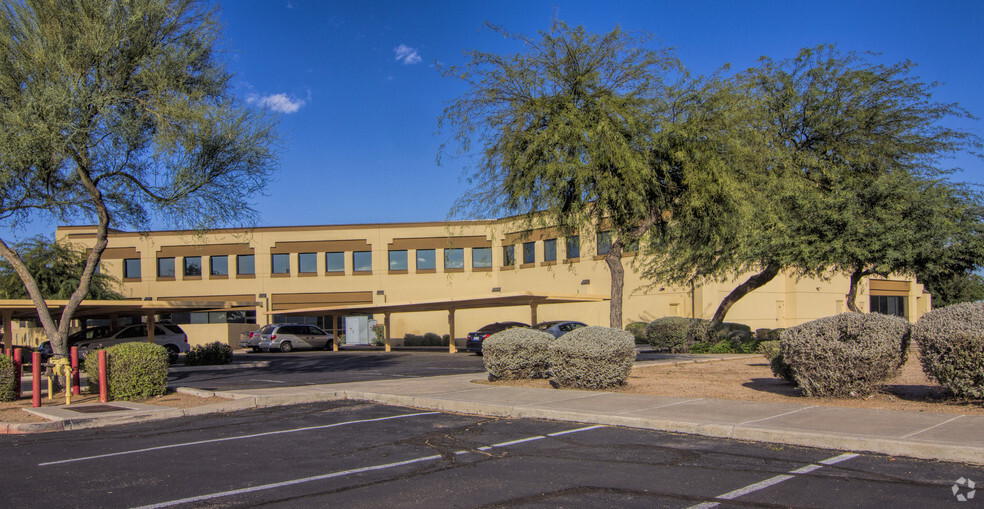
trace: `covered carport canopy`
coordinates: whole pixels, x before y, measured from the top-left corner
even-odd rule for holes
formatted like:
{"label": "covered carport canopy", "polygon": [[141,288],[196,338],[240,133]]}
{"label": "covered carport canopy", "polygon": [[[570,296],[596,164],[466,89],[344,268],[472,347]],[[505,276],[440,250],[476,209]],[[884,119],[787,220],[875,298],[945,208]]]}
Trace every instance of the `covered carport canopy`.
{"label": "covered carport canopy", "polygon": [[[394,313],[405,313],[435,311],[447,311],[450,337],[449,352],[454,353],[458,350],[454,344],[455,332],[455,311],[464,309],[493,308],[497,307],[530,306],[532,324],[537,323],[537,309],[540,305],[597,302],[609,300],[610,296],[581,294],[572,295],[538,294],[530,292],[520,292],[476,297],[455,298],[442,300],[411,301],[405,302],[304,308],[277,311],[277,314],[288,315],[316,316],[384,313],[385,337],[385,350],[390,352],[390,315]],[[334,349],[338,350],[339,344],[338,340],[337,321],[332,319]]]}
{"label": "covered carport canopy", "polygon": [[[83,300],[73,315],[72,319],[108,318],[115,323],[117,317],[134,316],[143,316],[147,318],[149,341],[153,342],[155,317],[159,314],[169,313],[216,311],[226,311],[245,308],[252,309],[259,304],[253,301],[168,300],[161,301],[145,300]],[[0,299],[0,314],[4,320],[4,338],[12,338],[12,320],[17,319],[38,319],[38,313],[32,300],[24,299],[8,300]],[[53,318],[58,319],[69,301],[65,300],[47,300],[46,304]]]}

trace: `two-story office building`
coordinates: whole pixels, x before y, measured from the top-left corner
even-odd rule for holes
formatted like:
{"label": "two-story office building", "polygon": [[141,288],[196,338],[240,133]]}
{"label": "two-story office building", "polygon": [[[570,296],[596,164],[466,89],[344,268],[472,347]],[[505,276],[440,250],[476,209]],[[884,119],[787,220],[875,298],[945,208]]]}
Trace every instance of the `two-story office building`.
{"label": "two-story office building", "polygon": [[[215,230],[204,233],[189,231],[112,232],[100,269],[123,280],[123,294],[136,299],[252,302],[256,304],[231,311],[198,312],[165,317],[183,325],[193,344],[222,339],[235,343],[241,331],[256,329],[258,324],[293,321],[317,324],[331,330],[333,316],[372,315],[382,323],[386,312],[394,345],[407,333],[453,333],[460,345],[468,332],[490,322],[571,319],[594,325],[609,325],[610,276],[605,260],[608,232],[587,229],[569,235],[553,228],[523,231],[514,219],[480,221],[265,227]],[[836,276],[826,281],[781,276],[741,300],[729,312],[728,321],[744,323],[754,328],[786,327],[846,311],[847,278]],[[627,253],[622,261],[626,268],[623,314],[626,323],[668,316],[711,318],[722,298],[734,288],[736,281],[685,288],[656,285],[645,291],[647,284],[633,268],[634,253]],[[861,309],[896,314],[913,321],[930,309],[930,297],[914,279],[872,280],[863,283],[858,300]],[[58,227],[56,237],[82,247],[92,246],[96,228],[89,226]]]}

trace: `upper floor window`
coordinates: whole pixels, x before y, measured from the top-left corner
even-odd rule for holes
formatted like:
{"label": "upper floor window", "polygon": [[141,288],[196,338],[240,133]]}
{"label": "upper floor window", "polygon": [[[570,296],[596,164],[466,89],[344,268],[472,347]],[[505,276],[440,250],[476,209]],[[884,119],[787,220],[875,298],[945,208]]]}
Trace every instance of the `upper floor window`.
{"label": "upper floor window", "polygon": [[271,259],[271,272],[274,274],[289,274],[290,272],[289,254],[285,253],[279,253],[277,254],[272,254]]}
{"label": "upper floor window", "polygon": [[326,272],[344,272],[345,268],[344,259],[344,252],[327,252],[325,257],[326,263]]}
{"label": "upper floor window", "polygon": [[550,262],[551,261],[556,261],[557,255],[557,239],[548,239],[544,241],[544,261]]}
{"label": "upper floor window", "polygon": [[394,271],[403,271],[408,269],[408,265],[407,250],[392,250],[388,252],[389,258],[389,270]]}
{"label": "upper floor window", "polygon": [[316,273],[317,271],[316,253],[298,253],[298,273]]}
{"label": "upper floor window", "polygon": [[418,271],[423,270],[436,270],[436,255],[434,249],[418,249],[416,252],[416,268]]}
{"label": "upper floor window", "polygon": [[196,256],[194,257],[184,257],[183,261],[184,267],[183,272],[184,276],[189,276],[193,277],[202,275],[202,265],[200,256]]}
{"label": "upper floor window", "polygon": [[515,245],[508,245],[503,247],[503,266],[511,266],[515,265]]}
{"label": "upper floor window", "polygon": [[237,274],[242,275],[251,275],[255,274],[255,260],[254,255],[237,255]]}
{"label": "upper floor window", "polygon": [[444,249],[444,269],[464,269],[464,261],[463,248],[450,248],[448,249]]}
{"label": "upper floor window", "polygon": [[215,276],[228,276],[228,256],[224,255],[219,256],[210,256],[210,275]]}
{"label": "upper floor window", "polygon": [[578,235],[574,235],[566,237],[566,255],[567,259],[575,259],[580,257],[580,244]]}
{"label": "upper floor window", "polygon": [[523,245],[523,264],[530,264],[535,263],[535,242],[524,242]]}
{"label": "upper floor window", "polygon": [[473,268],[491,268],[492,264],[491,250],[490,246],[485,248],[472,248],[473,262]]}
{"label": "upper floor window", "polygon": [[141,261],[139,258],[123,259],[123,277],[127,279],[137,279],[141,278]]}
{"label": "upper floor window", "polygon": [[353,272],[372,272],[372,262],[371,251],[357,251],[353,253]]}
{"label": "upper floor window", "polygon": [[603,232],[597,232],[597,255],[607,255],[611,248],[612,242],[611,231],[607,231]]}
{"label": "upper floor window", "polygon": [[157,258],[157,276],[163,278],[168,277],[175,278],[175,260],[172,256],[167,258]]}

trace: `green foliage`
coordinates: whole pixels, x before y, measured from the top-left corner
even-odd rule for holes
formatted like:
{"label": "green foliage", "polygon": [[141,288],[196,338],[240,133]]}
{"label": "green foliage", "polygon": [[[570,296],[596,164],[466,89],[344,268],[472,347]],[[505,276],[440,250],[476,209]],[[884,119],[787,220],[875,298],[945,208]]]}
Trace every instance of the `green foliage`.
{"label": "green foliage", "polygon": [[644,344],[648,344],[648,339],[646,334],[647,322],[633,322],[626,325],[625,330],[633,334],[637,345]]}
{"label": "green foliage", "polygon": [[[80,301],[89,291],[89,281],[107,244],[108,229],[129,226],[146,229],[152,218],[197,229],[252,220],[251,198],[261,193],[275,166],[276,119],[237,100],[231,89],[231,77],[216,51],[221,33],[216,14],[207,4],[186,0],[85,0],[74,2],[28,0],[6,3],[0,10],[0,147],[0,217],[10,229],[37,220],[97,224],[97,233],[76,290],[59,317],[53,317],[42,302],[37,310],[55,353],[64,354],[68,325]],[[0,255],[9,262],[36,300],[34,278],[18,254],[0,239]]]}
{"label": "green foliage", "polygon": [[[790,383],[795,383],[790,366],[784,360],[780,348],[780,342],[778,339],[772,340],[770,339],[759,343],[757,352],[765,356],[769,363],[773,375]],[[780,331],[786,329],[776,329],[775,331]],[[758,329],[761,330],[770,330],[768,329]]]}
{"label": "green foliage", "polygon": [[490,381],[503,380],[546,378],[547,374],[550,344],[554,341],[553,335],[545,332],[527,328],[511,328],[496,333],[485,339],[482,346],[485,367]]}
{"label": "green foliage", "polygon": [[980,398],[984,398],[984,304],[976,302],[959,304],[936,309],[922,316],[913,327],[913,338],[919,346],[921,362],[925,373],[934,380],[957,396]]}
{"label": "green foliage", "polygon": [[757,352],[763,355],[767,360],[771,360],[780,354],[779,345],[779,340],[766,340],[759,343]]}
{"label": "green foliage", "polygon": [[17,385],[17,381],[15,377],[15,369],[13,359],[0,353],[0,401],[7,402],[16,400],[20,394],[20,389]]}
{"label": "green foliage", "polygon": [[872,394],[878,384],[898,374],[906,359],[911,330],[910,324],[905,319],[876,313],[866,314],[850,312],[813,321],[782,331],[780,343],[780,354],[783,362],[787,365],[793,381],[807,396],[862,397]]}
{"label": "green foliage", "polygon": [[428,332],[422,336],[408,333],[404,335],[404,342],[403,346],[449,346],[450,336],[448,335],[440,336],[436,333]]}
{"label": "green foliage", "polygon": [[772,341],[779,342],[781,332],[785,330],[785,328],[768,329],[769,328],[761,328],[755,330],[754,335],[755,339],[760,342]]}
{"label": "green foliage", "polygon": [[381,346],[385,345],[385,325],[378,323],[371,326],[373,336],[371,340],[371,344],[375,346]]}
{"label": "green foliage", "polygon": [[[74,249],[65,242],[50,242],[40,236],[17,244],[12,248],[17,252],[37,283],[41,294],[48,299],[68,299],[79,286],[86,263],[86,253]],[[30,298],[24,284],[10,263],[4,259],[0,259],[0,299],[26,299]],[[125,298],[117,290],[121,283],[117,278],[103,273],[93,274],[86,299],[117,300]]]}
{"label": "green foliage", "polygon": [[206,365],[214,365],[229,364],[233,358],[233,349],[227,344],[216,341],[205,345],[194,345],[185,357],[185,364],[189,366]]}
{"label": "green foliage", "polygon": [[550,369],[557,386],[579,389],[602,390],[626,384],[636,354],[633,335],[623,330],[594,326],[577,328],[553,341],[549,350]]}
{"label": "green foliage", "polygon": [[[107,347],[107,373],[109,398],[113,400],[131,400],[161,395],[165,393],[167,388],[167,375],[169,364],[169,355],[165,348],[156,344],[141,342],[129,342]],[[99,378],[97,349],[88,353],[85,360],[85,370],[87,375],[90,391],[98,392]]]}
{"label": "green foliage", "polygon": [[717,324],[710,320],[698,319],[691,319],[691,323],[686,332],[686,343],[690,345],[697,343],[708,343],[715,345],[724,341],[736,345],[733,353],[745,353],[754,352],[758,342],[754,340],[749,326],[742,324],[728,322]]}
{"label": "green foliage", "polygon": [[645,335],[650,345],[655,349],[660,351],[665,350],[675,353],[689,351],[689,345],[687,342],[687,332],[691,325],[692,319],[671,316],[659,318],[649,323],[645,329]]}
{"label": "green foliage", "polygon": [[924,271],[917,274],[918,279],[932,296],[932,301],[934,308],[941,308],[960,303],[973,302],[984,300],[984,278],[979,274],[967,271],[949,270],[939,274],[932,274]]}

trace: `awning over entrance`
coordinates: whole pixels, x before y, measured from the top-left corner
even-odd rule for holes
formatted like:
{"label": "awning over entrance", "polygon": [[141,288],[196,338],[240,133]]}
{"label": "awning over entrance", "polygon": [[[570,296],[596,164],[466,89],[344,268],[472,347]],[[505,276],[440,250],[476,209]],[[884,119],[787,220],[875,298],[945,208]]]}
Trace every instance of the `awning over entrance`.
{"label": "awning over entrance", "polygon": [[[411,301],[396,303],[369,304],[304,308],[278,311],[276,314],[309,316],[346,315],[368,313],[372,314],[383,313],[385,318],[385,349],[390,352],[390,314],[395,313],[405,313],[435,311],[447,311],[449,315],[449,326],[451,339],[448,350],[454,354],[457,350],[453,340],[455,336],[454,323],[455,311],[465,309],[522,306],[529,306],[531,310],[531,323],[537,323],[537,307],[542,305],[609,301],[610,296],[585,294],[567,295],[537,294],[530,292],[518,292],[495,295],[437,300]],[[338,349],[338,332],[333,319],[333,337],[336,338],[334,349]]]}

